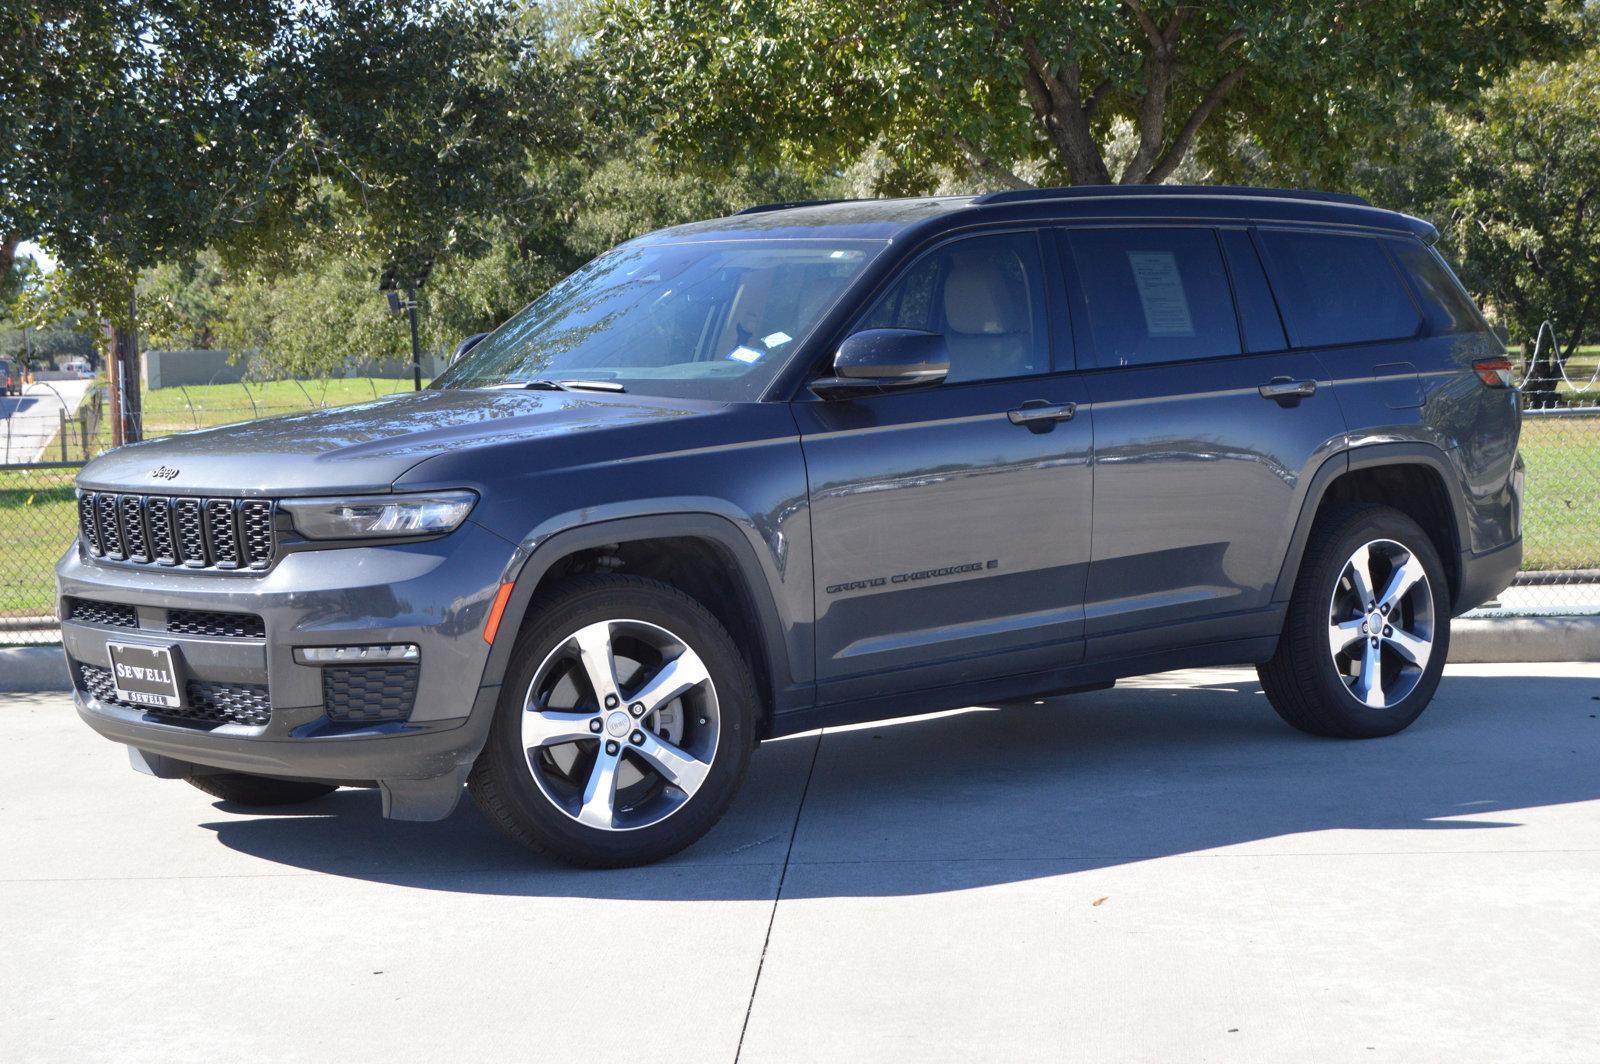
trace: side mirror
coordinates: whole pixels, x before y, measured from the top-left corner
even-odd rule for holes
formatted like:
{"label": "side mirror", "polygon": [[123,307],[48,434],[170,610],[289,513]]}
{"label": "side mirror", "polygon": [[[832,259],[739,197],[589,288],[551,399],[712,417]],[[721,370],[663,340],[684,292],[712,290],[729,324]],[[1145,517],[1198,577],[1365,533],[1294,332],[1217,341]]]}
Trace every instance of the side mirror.
{"label": "side mirror", "polygon": [[909,329],[872,329],[851,334],[842,343],[833,360],[834,376],[813,381],[809,388],[822,399],[839,399],[891,390],[935,384],[943,380],[949,372],[949,357],[945,338],[941,334]]}
{"label": "side mirror", "polygon": [[461,341],[455,349],[450,359],[450,365],[458,361],[489,334],[487,331],[469,336]]}

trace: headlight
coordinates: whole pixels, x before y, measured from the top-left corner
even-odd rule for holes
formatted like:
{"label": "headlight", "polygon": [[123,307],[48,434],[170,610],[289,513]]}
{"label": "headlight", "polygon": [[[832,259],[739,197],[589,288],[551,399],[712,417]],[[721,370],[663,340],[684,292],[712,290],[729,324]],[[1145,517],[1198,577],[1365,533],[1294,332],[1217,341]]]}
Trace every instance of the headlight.
{"label": "headlight", "polygon": [[460,525],[476,502],[476,495],[468,490],[427,494],[296,499],[283,500],[279,506],[290,514],[296,531],[309,539],[328,540],[436,535],[451,531]]}

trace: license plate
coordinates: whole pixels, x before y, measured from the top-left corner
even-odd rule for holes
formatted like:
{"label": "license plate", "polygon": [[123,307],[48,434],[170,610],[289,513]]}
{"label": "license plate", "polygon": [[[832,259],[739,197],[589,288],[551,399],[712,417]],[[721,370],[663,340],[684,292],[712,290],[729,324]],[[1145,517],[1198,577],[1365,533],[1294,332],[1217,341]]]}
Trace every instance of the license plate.
{"label": "license plate", "polygon": [[182,707],[182,695],[171,647],[113,643],[107,643],[111,662],[116,696],[120,700],[128,703],[174,709]]}

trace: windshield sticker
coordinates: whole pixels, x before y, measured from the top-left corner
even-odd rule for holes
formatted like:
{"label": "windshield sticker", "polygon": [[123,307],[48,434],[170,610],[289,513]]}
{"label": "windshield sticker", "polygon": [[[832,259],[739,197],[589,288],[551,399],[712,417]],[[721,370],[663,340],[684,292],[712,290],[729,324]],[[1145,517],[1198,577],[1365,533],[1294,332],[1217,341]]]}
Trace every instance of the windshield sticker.
{"label": "windshield sticker", "polygon": [[780,331],[769,334],[761,339],[769,350],[783,345],[791,341],[792,337],[788,334]]}
{"label": "windshield sticker", "polygon": [[1127,255],[1145,315],[1148,334],[1152,337],[1192,337],[1196,335],[1188,302],[1173,252],[1160,251],[1128,251]]}
{"label": "windshield sticker", "polygon": [[764,353],[749,347],[740,345],[727,355],[726,359],[748,364],[752,364],[758,361],[763,357]]}

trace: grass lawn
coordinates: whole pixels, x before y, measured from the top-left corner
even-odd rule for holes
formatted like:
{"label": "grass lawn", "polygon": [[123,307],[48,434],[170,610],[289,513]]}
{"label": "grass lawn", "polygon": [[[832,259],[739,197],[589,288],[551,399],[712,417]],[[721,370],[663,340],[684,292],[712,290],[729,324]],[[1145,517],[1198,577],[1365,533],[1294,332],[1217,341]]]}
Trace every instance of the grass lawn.
{"label": "grass lawn", "polygon": [[371,400],[395,392],[413,390],[410,379],[362,378],[201,385],[163,388],[143,393],[145,435],[149,437],[325,407],[337,407]]}
{"label": "grass lawn", "polygon": [[54,613],[53,567],[76,533],[76,504],[72,481],[76,469],[21,471],[0,470],[0,616],[48,616]]}
{"label": "grass lawn", "polygon": [[1600,416],[1532,417],[1524,419],[1520,450],[1528,469],[1524,515],[1524,570],[1600,568]]}

